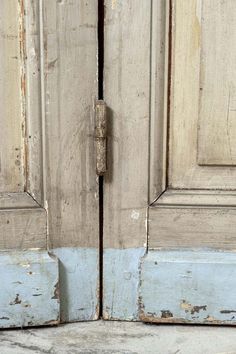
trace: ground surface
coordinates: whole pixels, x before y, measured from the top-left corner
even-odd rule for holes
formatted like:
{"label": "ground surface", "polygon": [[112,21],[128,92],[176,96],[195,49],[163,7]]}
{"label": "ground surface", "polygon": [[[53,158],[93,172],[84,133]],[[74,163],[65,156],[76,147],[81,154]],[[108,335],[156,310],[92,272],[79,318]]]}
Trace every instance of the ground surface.
{"label": "ground surface", "polygon": [[87,354],[100,353],[113,354],[144,353],[173,354],[236,354],[236,328],[228,327],[193,326],[149,325],[138,323],[110,322],[96,321],[98,322],[69,324],[57,327],[20,330],[9,330],[0,331],[0,354],[32,354],[30,353],[71,354],[82,353]]}

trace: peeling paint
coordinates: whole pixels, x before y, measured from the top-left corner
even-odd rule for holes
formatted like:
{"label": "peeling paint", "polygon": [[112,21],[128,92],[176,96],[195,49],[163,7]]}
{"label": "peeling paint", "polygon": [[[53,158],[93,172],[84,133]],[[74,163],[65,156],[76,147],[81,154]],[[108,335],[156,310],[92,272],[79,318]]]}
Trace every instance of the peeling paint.
{"label": "peeling paint", "polygon": [[[139,314],[139,318],[143,321],[147,322],[166,323],[187,323],[236,325],[236,311],[235,306],[236,290],[236,252],[231,252],[196,250],[198,251],[186,250],[165,251],[163,250],[149,250],[143,259],[141,265],[139,303],[140,303]],[[191,275],[185,277],[182,275]]]}
{"label": "peeling paint", "polygon": [[[58,282],[58,262],[56,258],[49,257],[48,251],[36,250],[34,251],[14,251],[0,252],[0,280],[1,284],[0,301],[0,328],[7,328],[46,325],[48,323],[58,324],[60,313],[59,299],[53,299],[55,291],[54,285]],[[28,267],[31,271],[34,276],[29,276]]]}

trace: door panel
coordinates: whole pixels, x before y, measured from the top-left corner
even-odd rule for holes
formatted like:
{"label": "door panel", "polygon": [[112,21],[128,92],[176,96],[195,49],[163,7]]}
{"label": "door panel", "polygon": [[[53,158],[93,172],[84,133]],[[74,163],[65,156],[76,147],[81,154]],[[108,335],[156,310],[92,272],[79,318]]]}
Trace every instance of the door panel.
{"label": "door panel", "polygon": [[[24,0],[26,1],[2,1],[0,15],[1,74],[0,79],[2,115],[0,125],[1,130],[0,137],[5,144],[1,144],[0,195],[0,278],[4,287],[3,291],[12,298],[0,297],[0,327],[54,324],[62,321],[90,320],[98,317],[99,262],[99,230],[98,185],[96,180],[93,133],[94,125],[94,101],[97,97],[97,1],[72,1],[56,2]],[[5,274],[10,274],[12,281],[5,281]]]}
{"label": "door panel", "polygon": [[[118,1],[106,4],[105,27],[105,99],[110,109],[109,122],[109,159],[108,173],[105,178],[104,211],[104,318],[111,319],[141,320],[149,322],[235,324],[236,293],[234,288],[235,242],[236,178],[234,136],[236,132],[234,124],[234,53],[235,31],[233,17],[235,3],[231,1],[191,0],[151,1],[137,7],[134,0],[124,4]],[[120,300],[125,293],[125,302]],[[142,212],[146,209],[146,218]],[[142,111],[144,119],[140,119]]]}
{"label": "door panel", "polygon": [[1,152],[0,187],[0,192],[20,192],[24,190],[24,172],[23,168],[24,152],[24,145],[21,131],[25,124],[24,117],[22,114],[22,84],[21,86],[24,64],[21,49],[21,42],[20,38],[21,34],[19,30],[18,2],[3,0],[1,4],[0,27],[1,36],[0,39],[1,52],[0,57],[1,75],[0,80],[0,100],[1,110],[0,137],[2,144]]}
{"label": "door panel", "polygon": [[235,165],[236,161],[236,145],[234,142],[236,138],[236,122],[235,118],[236,106],[236,71],[235,67],[236,49],[234,42],[236,34],[236,27],[234,21],[234,14],[236,9],[236,5],[234,1],[228,1],[224,2],[216,1],[203,1],[198,5],[202,7],[199,20],[199,24],[201,29],[200,70],[200,91],[199,114],[198,157],[198,164],[207,165]]}
{"label": "door panel", "polygon": [[[172,9],[173,13],[172,32],[171,99],[170,116],[169,167],[168,179],[170,188],[205,189],[235,189],[236,170],[232,167],[234,163],[234,136],[236,132],[236,127],[233,122],[234,108],[234,46],[229,50],[228,41],[233,41],[235,29],[231,18],[235,5],[233,1],[219,2],[209,1],[174,2]],[[225,42],[222,38],[228,38]],[[232,33],[228,37],[227,33]]]}
{"label": "door panel", "polygon": [[[235,3],[231,1],[177,1],[171,1],[171,6],[166,16],[169,20],[168,61],[170,70],[168,76],[169,98],[165,103],[170,108],[166,110],[168,121],[167,148],[166,159],[168,163],[166,183],[161,192],[151,199],[155,201],[149,206],[149,234],[148,251],[141,262],[140,297],[140,318],[145,321],[155,322],[225,324],[235,324],[235,317],[232,310],[235,306],[235,293],[231,278],[236,257],[234,252],[235,246],[235,212],[236,208],[235,187],[234,135],[236,131],[233,121],[234,99],[234,48],[229,51],[228,44],[234,40],[235,34],[232,13]],[[228,288],[234,295],[225,300]]]}

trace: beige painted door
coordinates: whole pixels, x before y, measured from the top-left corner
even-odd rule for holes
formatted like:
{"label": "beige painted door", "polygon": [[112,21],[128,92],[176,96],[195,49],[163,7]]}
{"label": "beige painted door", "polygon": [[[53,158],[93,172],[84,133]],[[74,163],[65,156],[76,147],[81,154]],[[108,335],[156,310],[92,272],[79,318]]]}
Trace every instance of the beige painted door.
{"label": "beige painted door", "polygon": [[[118,282],[108,280],[112,273],[108,269],[105,283],[109,290],[105,291],[105,317],[113,318],[138,319],[155,322],[217,323],[235,324],[236,286],[235,278],[236,218],[236,77],[235,63],[236,57],[236,30],[235,21],[236,3],[232,0],[194,0],[148,1],[137,7],[134,1],[130,0],[126,5],[119,1],[107,6],[107,20],[105,24],[107,45],[114,40],[104,56],[107,67],[105,98],[111,106],[112,129],[111,134],[112,154],[110,175],[107,179],[105,202],[109,207],[105,212],[105,252],[107,263],[116,254],[113,270],[119,279]],[[120,297],[119,286],[122,278],[125,283],[125,290],[132,289],[133,295],[119,307],[115,305],[111,294]],[[121,271],[116,270],[117,264],[122,264]]]}
{"label": "beige painted door", "polygon": [[[2,289],[0,296],[0,327],[27,326],[57,323],[63,321],[94,319],[98,317],[99,257],[98,184],[96,179],[93,136],[94,126],[94,102],[97,96],[97,0],[86,1],[0,0],[0,209],[0,277]],[[47,250],[51,251],[55,256],[48,255]]]}

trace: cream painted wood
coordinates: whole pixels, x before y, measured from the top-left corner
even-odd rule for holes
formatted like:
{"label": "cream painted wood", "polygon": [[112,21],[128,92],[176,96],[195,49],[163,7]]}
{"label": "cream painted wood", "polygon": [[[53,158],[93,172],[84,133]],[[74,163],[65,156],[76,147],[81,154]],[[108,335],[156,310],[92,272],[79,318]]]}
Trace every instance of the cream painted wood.
{"label": "cream painted wood", "polygon": [[98,184],[96,178],[96,172],[94,142],[94,102],[97,95],[97,1],[74,0],[70,1],[43,1],[44,65],[45,73],[44,77],[45,127],[46,174],[45,179],[46,191],[46,203],[48,207],[49,227],[49,248],[66,247],[98,247],[99,241],[99,221]]}
{"label": "cream painted wood", "polygon": [[166,157],[167,153],[167,131],[168,87],[168,82],[169,40],[169,17],[168,15],[170,10],[169,5],[169,1],[152,1],[151,30],[151,56],[150,79],[150,145],[149,149],[150,157],[149,196],[149,203],[151,203],[166,189],[167,175],[167,161]]}
{"label": "cream painted wood", "polygon": [[24,10],[25,14],[24,18],[25,30],[25,50],[27,58],[26,63],[26,76],[27,80],[26,91],[26,135],[25,139],[27,152],[26,157],[27,170],[26,189],[40,205],[44,204],[43,170],[44,166],[43,155],[43,144],[44,140],[43,123],[43,119],[44,103],[41,96],[41,76],[45,74],[41,68],[41,56],[40,39],[40,0],[28,0],[24,2]]}
{"label": "cream painted wood", "polygon": [[236,207],[230,207],[192,206],[165,206],[158,205],[156,206],[150,207],[149,214],[149,249],[158,248],[199,248],[223,249],[236,250]]}
{"label": "cream painted wood", "polygon": [[[149,248],[205,247],[223,249],[231,249],[235,247],[235,226],[234,222],[236,202],[236,172],[233,159],[234,143],[233,135],[235,131],[230,114],[233,103],[234,49],[226,53],[227,42],[234,38],[234,24],[232,20],[232,11],[235,2],[188,0],[180,1],[172,1],[171,16],[171,35],[168,42],[171,47],[171,58],[169,58],[170,74],[170,100],[168,146],[168,179],[167,188],[164,192],[149,209],[148,229],[149,235],[148,241]],[[224,42],[225,34],[232,26],[231,37]],[[159,178],[159,171],[163,163],[160,162],[156,171],[156,182]],[[232,100],[229,105],[229,96]],[[153,146],[151,141],[151,152]]]}
{"label": "cream painted wood", "polygon": [[175,205],[184,206],[213,206],[211,207],[218,206],[236,206],[236,191],[202,190],[180,190],[168,189],[158,198],[157,203],[159,205],[177,206]]}
{"label": "cream painted wood", "polygon": [[0,193],[0,209],[11,209],[16,208],[14,209],[23,208],[38,208],[39,204],[27,193]]}
{"label": "cream painted wood", "polygon": [[42,208],[34,208],[20,209],[13,208],[15,209],[8,209],[0,210],[0,250],[12,249],[23,250],[30,248],[38,248],[45,249],[47,240],[46,237],[46,211]]}
{"label": "cream painted wood", "polygon": [[0,45],[5,50],[1,50],[1,63],[0,88],[2,93],[0,99],[2,113],[0,138],[5,141],[1,149],[2,160],[0,176],[1,188],[0,200],[1,218],[0,248],[37,247],[48,248],[48,233],[50,233],[51,247],[92,247],[97,248],[99,240],[98,203],[98,184],[96,178],[94,148],[94,101],[97,96],[97,1],[75,1],[56,2],[25,0],[27,1],[3,1],[0,6],[0,24],[1,30]]}
{"label": "cream painted wood", "polygon": [[0,17],[0,105],[1,109],[0,130],[0,139],[1,143],[0,156],[0,192],[22,192],[24,189],[24,131],[25,121],[23,111],[23,103],[22,96],[24,93],[24,86],[22,54],[22,16],[19,16],[20,10],[19,0],[2,0],[0,6],[1,6]]}
{"label": "cream painted wood", "polygon": [[[220,94],[218,80],[214,75],[214,69],[210,74],[208,60],[212,60],[213,54],[208,55],[212,47],[211,38],[211,31],[206,33],[206,26],[212,27],[221,21],[222,29],[226,27],[232,28],[231,37],[233,42],[234,25],[229,17],[220,16],[232,12],[236,4],[232,1],[223,2],[219,1],[209,1],[202,7],[202,1],[196,0],[173,1],[172,16],[172,34],[171,96],[170,113],[169,174],[169,187],[176,188],[235,189],[236,169],[232,167],[222,167],[229,162],[229,140],[232,152],[234,143],[232,139],[235,129],[232,120],[233,112],[227,117],[229,94],[223,94],[221,101],[216,104],[214,102]],[[225,81],[220,83],[224,89],[231,92],[229,109],[233,109],[233,92],[229,83],[230,70],[234,70],[232,64],[227,70]],[[216,155],[222,166],[199,166],[202,160],[201,156],[205,155],[210,162]],[[225,56],[223,40],[221,42],[221,47],[217,49],[217,56],[218,60],[215,64],[215,70],[219,63],[218,72],[223,70],[219,60],[224,61]],[[204,81],[203,75],[213,75],[202,91],[199,83]],[[214,114],[209,116],[209,111],[213,113],[217,106],[221,117],[220,121]],[[219,40],[226,36],[218,29],[216,33]],[[234,50],[230,49],[229,66],[232,61]],[[206,136],[210,130],[209,141],[204,146],[204,141],[208,140]],[[215,87],[211,90],[209,85],[214,82]],[[227,135],[227,129],[231,130],[229,139]],[[199,120],[199,113],[204,115]],[[209,45],[208,51],[203,50]],[[214,139],[218,140],[214,146]],[[217,162],[212,160],[209,164]],[[199,154],[199,159],[198,154],[201,151],[205,153]],[[217,73],[218,77],[223,74]],[[202,99],[200,101],[200,91]],[[215,15],[218,10],[218,16]],[[224,129],[221,128],[224,123]]]}
{"label": "cream painted wood", "polygon": [[198,163],[205,165],[236,165],[236,160],[236,69],[235,65],[236,57],[236,48],[235,44],[236,32],[235,16],[236,4],[234,0],[220,1],[210,0],[201,2],[202,9],[200,21],[201,31],[200,86],[199,119],[198,152]]}
{"label": "cream painted wood", "polygon": [[108,115],[108,171],[105,176],[104,195],[104,248],[118,248],[141,247],[146,243],[146,212],[148,201],[148,153],[149,119],[150,34],[151,0],[143,1],[138,4],[135,0],[121,1],[107,1],[105,3],[105,40],[104,77],[104,98],[109,108]]}

